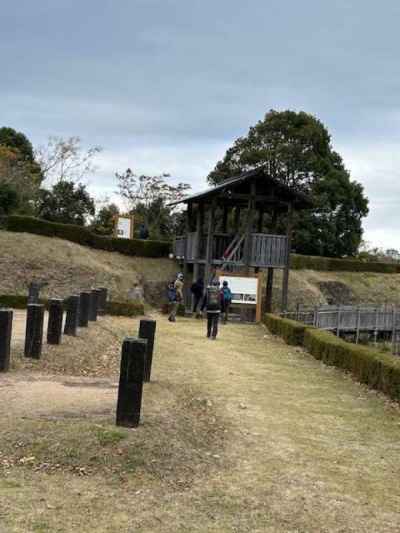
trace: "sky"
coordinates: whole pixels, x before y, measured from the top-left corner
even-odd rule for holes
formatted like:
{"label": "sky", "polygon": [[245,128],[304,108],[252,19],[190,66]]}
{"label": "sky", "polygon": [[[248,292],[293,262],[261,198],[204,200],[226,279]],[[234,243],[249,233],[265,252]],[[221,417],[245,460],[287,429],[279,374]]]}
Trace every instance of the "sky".
{"label": "sky", "polygon": [[173,181],[186,181],[197,191],[206,186],[206,176],[237,137],[243,135],[271,109],[304,110],[317,116],[329,129],[334,149],[341,154],[353,179],[363,184],[370,201],[370,213],[364,223],[364,239],[374,246],[400,249],[400,151],[400,63],[398,59],[400,40],[400,2],[396,0],[246,0],[16,0],[12,2],[0,0],[0,124],[25,132],[35,147],[44,144],[49,136],[79,136],[86,147],[99,145],[104,149],[97,160],[97,172],[88,179],[90,191],[99,198],[112,197],[116,190],[115,172],[130,168],[139,173],[170,173]]}

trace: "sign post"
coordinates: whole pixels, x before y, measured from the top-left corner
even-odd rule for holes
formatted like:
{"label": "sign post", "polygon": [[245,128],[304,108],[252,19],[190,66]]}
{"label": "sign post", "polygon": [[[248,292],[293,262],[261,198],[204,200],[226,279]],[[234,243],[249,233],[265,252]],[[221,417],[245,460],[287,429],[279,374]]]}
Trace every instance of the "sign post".
{"label": "sign post", "polygon": [[134,235],[134,215],[116,215],[115,217],[114,236],[117,238],[133,239]]}
{"label": "sign post", "polygon": [[262,299],[261,295],[262,289],[262,273],[247,276],[242,274],[228,273],[220,271],[216,273],[221,284],[225,281],[227,281],[232,293],[232,306],[237,305],[243,308],[255,308],[256,312],[256,320],[257,322],[261,321],[262,307]]}

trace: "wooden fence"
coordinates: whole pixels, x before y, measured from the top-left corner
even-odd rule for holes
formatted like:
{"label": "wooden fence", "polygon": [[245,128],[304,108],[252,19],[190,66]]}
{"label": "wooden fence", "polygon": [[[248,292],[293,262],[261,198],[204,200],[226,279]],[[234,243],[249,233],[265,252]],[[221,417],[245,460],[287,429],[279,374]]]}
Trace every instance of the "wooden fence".
{"label": "wooden fence", "polygon": [[379,333],[384,333],[391,337],[393,348],[393,353],[400,354],[400,309],[393,305],[363,305],[353,306],[349,305],[337,306],[322,306],[311,308],[304,308],[298,304],[296,311],[283,313],[282,316],[305,323],[324,330],[333,332],[338,336],[346,334],[354,334],[356,343],[358,343],[360,338],[360,334],[366,333],[374,335],[375,341]]}

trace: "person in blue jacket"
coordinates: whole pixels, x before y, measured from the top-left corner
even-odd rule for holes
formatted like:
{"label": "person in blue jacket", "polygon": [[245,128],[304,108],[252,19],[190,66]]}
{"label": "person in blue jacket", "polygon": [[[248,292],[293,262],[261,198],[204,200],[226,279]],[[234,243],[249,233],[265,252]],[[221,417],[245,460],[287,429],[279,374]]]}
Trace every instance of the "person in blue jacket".
{"label": "person in blue jacket", "polygon": [[230,307],[232,300],[232,293],[228,285],[228,281],[224,280],[223,285],[221,289],[221,305],[222,319],[224,324],[226,324],[228,320],[228,316]]}

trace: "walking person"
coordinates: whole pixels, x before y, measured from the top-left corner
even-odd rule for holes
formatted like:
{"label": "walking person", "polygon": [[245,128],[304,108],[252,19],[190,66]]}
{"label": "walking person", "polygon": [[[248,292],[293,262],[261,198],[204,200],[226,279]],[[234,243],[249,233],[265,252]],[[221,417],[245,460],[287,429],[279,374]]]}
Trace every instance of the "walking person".
{"label": "walking person", "polygon": [[232,293],[230,287],[229,289],[228,281],[224,280],[223,285],[221,291],[221,303],[222,319],[224,324],[226,324],[228,320],[228,316],[230,307],[232,300]]}
{"label": "walking person", "polygon": [[171,322],[176,322],[176,318],[178,307],[178,305],[184,301],[183,294],[184,281],[184,277],[182,273],[179,273],[175,281],[171,284],[168,292],[171,297],[170,303],[171,305],[171,309],[170,314],[168,320]]}
{"label": "walking person", "polygon": [[198,312],[198,307],[203,297],[204,289],[204,282],[202,278],[200,278],[195,282],[193,283],[191,287],[191,291],[193,295],[194,300],[193,303],[193,314],[195,314],[197,319],[199,315]]}
{"label": "walking person", "polygon": [[216,339],[218,332],[218,326],[219,318],[221,311],[221,293],[219,285],[219,281],[215,281],[212,285],[207,287],[206,295],[205,295],[202,306],[201,310],[202,312],[205,307],[207,315],[207,338],[214,340]]}

